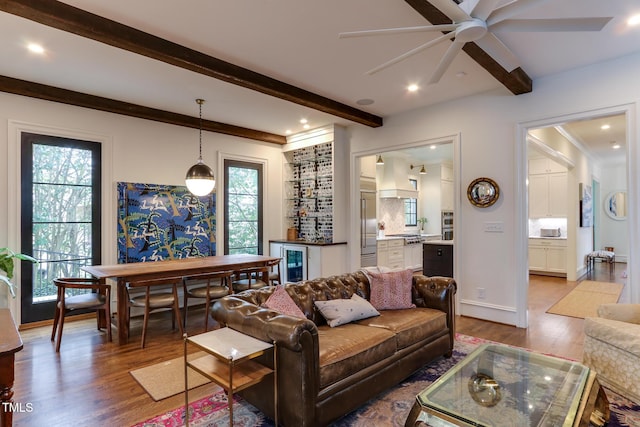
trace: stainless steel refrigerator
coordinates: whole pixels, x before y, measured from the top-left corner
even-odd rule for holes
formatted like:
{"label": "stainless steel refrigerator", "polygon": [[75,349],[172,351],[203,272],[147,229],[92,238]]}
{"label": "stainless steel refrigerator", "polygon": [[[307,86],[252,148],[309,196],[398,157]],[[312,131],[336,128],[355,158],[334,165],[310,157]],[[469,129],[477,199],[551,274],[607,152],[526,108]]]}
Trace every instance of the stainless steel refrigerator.
{"label": "stainless steel refrigerator", "polygon": [[360,199],[361,217],[361,267],[377,266],[377,243],[376,239],[377,235],[376,206],[376,193],[372,192],[362,191]]}

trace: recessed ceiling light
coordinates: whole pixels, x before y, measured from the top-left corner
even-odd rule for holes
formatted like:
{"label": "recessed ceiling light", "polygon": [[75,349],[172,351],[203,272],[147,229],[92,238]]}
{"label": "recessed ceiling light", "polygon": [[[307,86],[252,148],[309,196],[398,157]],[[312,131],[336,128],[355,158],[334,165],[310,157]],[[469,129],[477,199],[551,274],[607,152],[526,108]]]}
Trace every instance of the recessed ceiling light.
{"label": "recessed ceiling light", "polygon": [[367,105],[372,105],[375,101],[372,99],[364,98],[356,101],[357,104],[360,105],[366,106]]}
{"label": "recessed ceiling light", "polygon": [[292,132],[292,130],[288,129],[284,132],[288,135],[290,135]]}
{"label": "recessed ceiling light", "polygon": [[605,124],[600,127],[601,129],[602,130],[606,130],[610,129],[610,125],[609,124]]}
{"label": "recessed ceiling light", "polygon": [[27,46],[28,50],[33,53],[39,54],[43,54],[44,52],[45,51],[43,46],[39,44],[35,43],[29,43]]}
{"label": "recessed ceiling light", "polygon": [[308,124],[304,124],[303,128],[305,129],[309,129],[310,127],[310,125]]}
{"label": "recessed ceiling light", "polygon": [[431,151],[432,150],[434,150],[438,147],[434,144],[430,146]]}
{"label": "recessed ceiling light", "polygon": [[618,143],[614,141],[612,141],[611,144],[611,148],[615,150],[619,149],[620,147],[621,149],[621,145]]}
{"label": "recessed ceiling light", "polygon": [[640,24],[640,14],[636,15],[634,15],[630,17],[627,21],[627,24],[630,26],[636,26]]}
{"label": "recessed ceiling light", "polygon": [[416,84],[412,84],[406,87],[409,92],[415,92],[419,90],[419,86]]}
{"label": "recessed ceiling light", "polygon": [[304,118],[300,120],[301,125],[302,124],[306,124],[308,121],[308,120]]}

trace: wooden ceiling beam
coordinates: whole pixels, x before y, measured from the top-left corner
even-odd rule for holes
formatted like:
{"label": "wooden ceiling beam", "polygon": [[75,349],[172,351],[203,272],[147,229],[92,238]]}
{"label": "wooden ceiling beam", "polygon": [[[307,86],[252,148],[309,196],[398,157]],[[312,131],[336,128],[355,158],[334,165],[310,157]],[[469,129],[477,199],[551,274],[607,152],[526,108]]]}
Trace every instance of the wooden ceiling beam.
{"label": "wooden ceiling beam", "polygon": [[[515,95],[532,92],[532,79],[519,67],[510,72],[505,69],[488,54],[475,43],[469,42],[464,45],[463,49],[468,55]],[[405,0],[408,4],[429,22],[433,25],[445,24],[449,24],[453,21],[446,15],[426,0]]]}
{"label": "wooden ceiling beam", "polygon": [[[97,96],[4,76],[0,76],[0,91],[45,100],[128,116],[196,129],[200,129],[200,118],[170,112]],[[202,120],[202,130],[281,145],[286,144],[286,137],[279,135],[218,122],[209,120]]]}
{"label": "wooden ceiling beam", "polygon": [[50,0],[0,0],[0,10],[55,28],[170,64],[182,68],[301,105],[326,113],[372,127],[382,126],[383,122],[382,118],[339,102],[208,55],[139,30],[58,1]]}

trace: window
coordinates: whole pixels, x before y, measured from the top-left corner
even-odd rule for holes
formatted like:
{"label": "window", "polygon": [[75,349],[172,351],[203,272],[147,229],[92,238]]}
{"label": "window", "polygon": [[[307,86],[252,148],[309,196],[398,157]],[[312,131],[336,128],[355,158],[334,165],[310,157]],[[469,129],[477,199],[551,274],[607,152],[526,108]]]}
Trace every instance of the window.
{"label": "window", "polygon": [[262,194],[263,190],[263,168],[261,164],[230,160],[224,160],[224,205],[225,213],[224,236],[225,241],[224,250],[225,254],[237,254],[241,253],[256,254],[263,254]]}
{"label": "window", "polygon": [[29,322],[50,319],[53,314],[57,291],[52,279],[60,277],[86,277],[79,269],[84,265],[101,264],[101,147],[99,143],[27,133],[23,133],[21,140],[21,207],[22,211],[21,226],[21,251],[38,259],[38,264],[23,263],[21,279],[22,299],[22,322]]}
{"label": "window", "polygon": [[[405,199],[404,205],[405,217],[405,226],[417,226],[417,199],[413,198]],[[413,179],[409,179],[410,184],[413,189],[417,191],[417,180]]]}

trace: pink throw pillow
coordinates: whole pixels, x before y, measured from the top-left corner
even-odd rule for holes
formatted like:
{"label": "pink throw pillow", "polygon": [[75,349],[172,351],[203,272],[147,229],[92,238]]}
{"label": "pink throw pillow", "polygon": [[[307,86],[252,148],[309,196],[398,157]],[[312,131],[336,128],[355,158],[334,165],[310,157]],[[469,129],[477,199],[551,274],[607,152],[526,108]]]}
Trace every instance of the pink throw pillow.
{"label": "pink throw pillow", "polygon": [[414,308],[415,306],[412,302],[412,279],[413,273],[410,269],[401,271],[382,273],[377,273],[369,272],[370,282],[370,302],[376,309],[381,310],[401,309]]}
{"label": "pink throw pillow", "polygon": [[299,307],[295,303],[289,294],[285,290],[284,286],[277,286],[275,290],[264,303],[263,306],[283,314],[306,319],[306,317]]}

